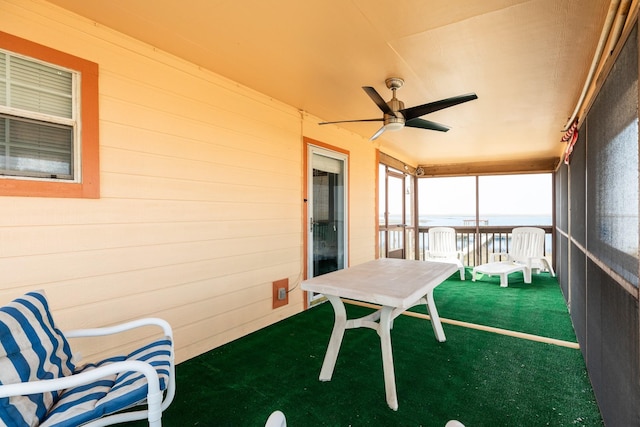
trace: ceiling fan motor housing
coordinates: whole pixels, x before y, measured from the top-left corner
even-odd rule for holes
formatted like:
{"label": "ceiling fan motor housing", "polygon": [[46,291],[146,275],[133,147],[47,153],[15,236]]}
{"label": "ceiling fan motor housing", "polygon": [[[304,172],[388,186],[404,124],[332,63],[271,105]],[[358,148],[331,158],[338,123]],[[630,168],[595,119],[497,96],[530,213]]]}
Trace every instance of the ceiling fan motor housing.
{"label": "ceiling fan motor housing", "polygon": [[384,114],[384,125],[387,130],[391,131],[398,130],[403,128],[405,124],[405,119],[402,113],[400,113],[400,110],[404,109],[404,103],[395,97],[395,89],[394,91],[394,96],[387,104],[391,110],[395,113],[395,116],[390,114]]}

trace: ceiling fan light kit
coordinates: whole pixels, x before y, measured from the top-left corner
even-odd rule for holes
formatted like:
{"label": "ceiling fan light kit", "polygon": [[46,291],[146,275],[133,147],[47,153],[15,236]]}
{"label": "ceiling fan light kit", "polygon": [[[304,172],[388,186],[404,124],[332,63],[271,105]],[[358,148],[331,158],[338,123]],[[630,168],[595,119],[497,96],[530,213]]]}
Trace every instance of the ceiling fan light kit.
{"label": "ceiling fan light kit", "polygon": [[420,118],[421,116],[446,108],[470,101],[478,98],[475,93],[471,93],[408,108],[404,108],[404,103],[396,98],[396,90],[400,88],[404,85],[404,80],[397,77],[386,78],[385,83],[388,88],[392,90],[392,98],[387,103],[374,88],[369,86],[364,86],[363,89],[384,114],[382,118],[337,121],[329,122],[321,122],[320,125],[354,122],[382,121],[383,125],[369,140],[374,140],[380,136],[384,131],[396,131],[406,127],[404,126],[444,132],[449,131],[449,127],[441,124],[426,120]]}
{"label": "ceiling fan light kit", "polygon": [[385,120],[385,125],[386,130],[391,131],[395,131],[399,130],[403,128],[405,124],[403,119],[393,117],[391,121],[391,118],[389,121]]}

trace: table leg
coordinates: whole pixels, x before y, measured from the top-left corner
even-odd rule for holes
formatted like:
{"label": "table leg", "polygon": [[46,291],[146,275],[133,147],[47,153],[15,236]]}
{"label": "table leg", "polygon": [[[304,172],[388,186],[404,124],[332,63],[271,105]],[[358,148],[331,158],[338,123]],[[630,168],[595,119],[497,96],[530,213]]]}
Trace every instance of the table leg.
{"label": "table leg", "polygon": [[326,295],[327,298],[333,306],[335,318],[334,326],[321,370],[319,378],[322,381],[329,381],[331,380],[338,354],[344,334],[346,326],[346,312],[344,304],[340,298],[335,296]]}
{"label": "table leg", "polygon": [[379,334],[381,342],[381,347],[383,366],[385,387],[386,399],[388,404],[391,409],[396,410],[398,409],[398,404],[396,390],[395,377],[391,341],[391,336],[390,332],[393,319],[392,314],[392,307],[384,306],[381,310],[381,316],[379,324]]}
{"label": "table leg", "polygon": [[498,273],[500,280],[500,287],[508,287],[508,274],[506,273]]}
{"label": "table leg", "polygon": [[435,303],[433,296],[433,289],[428,291],[426,297],[425,295],[428,310],[431,320],[431,322],[436,338],[439,342],[445,342],[446,338],[441,322]]}

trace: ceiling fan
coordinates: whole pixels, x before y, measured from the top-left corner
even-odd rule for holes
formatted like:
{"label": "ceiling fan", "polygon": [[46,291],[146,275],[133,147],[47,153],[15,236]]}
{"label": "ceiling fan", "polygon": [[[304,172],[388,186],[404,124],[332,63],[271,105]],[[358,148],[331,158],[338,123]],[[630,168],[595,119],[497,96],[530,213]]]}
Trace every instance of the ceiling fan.
{"label": "ceiling fan", "polygon": [[369,139],[374,140],[380,136],[386,130],[393,131],[401,129],[406,126],[411,127],[444,132],[448,131],[450,128],[432,121],[421,119],[421,116],[446,108],[470,101],[478,98],[475,93],[466,94],[408,108],[404,108],[404,103],[396,98],[396,90],[403,86],[405,80],[395,77],[385,79],[386,86],[391,89],[393,94],[392,99],[386,102],[374,88],[369,86],[363,86],[364,90],[384,114],[382,118],[353,120],[348,120],[318,123],[321,125],[354,122],[380,121],[384,122],[383,126]]}

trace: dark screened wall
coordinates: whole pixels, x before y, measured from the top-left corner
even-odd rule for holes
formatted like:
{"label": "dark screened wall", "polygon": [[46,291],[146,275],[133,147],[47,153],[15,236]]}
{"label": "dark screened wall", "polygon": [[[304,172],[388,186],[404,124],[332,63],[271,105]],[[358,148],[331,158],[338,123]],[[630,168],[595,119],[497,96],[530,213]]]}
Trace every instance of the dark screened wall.
{"label": "dark screened wall", "polygon": [[569,165],[562,165],[556,173],[556,261],[559,281],[569,305],[574,326],[604,420],[607,426],[640,426],[640,350],[638,295],[639,194],[638,147],[638,34],[637,27],[631,32],[579,130],[579,135]]}

